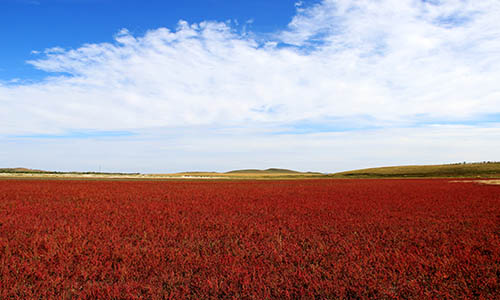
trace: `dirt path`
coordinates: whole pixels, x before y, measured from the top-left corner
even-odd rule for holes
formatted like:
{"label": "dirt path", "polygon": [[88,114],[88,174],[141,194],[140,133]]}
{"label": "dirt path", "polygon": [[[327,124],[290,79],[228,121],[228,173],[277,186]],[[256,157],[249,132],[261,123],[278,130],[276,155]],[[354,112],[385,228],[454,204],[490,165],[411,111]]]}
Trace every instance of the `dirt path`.
{"label": "dirt path", "polygon": [[479,182],[485,184],[496,185],[500,185],[500,180],[481,180],[477,182]]}

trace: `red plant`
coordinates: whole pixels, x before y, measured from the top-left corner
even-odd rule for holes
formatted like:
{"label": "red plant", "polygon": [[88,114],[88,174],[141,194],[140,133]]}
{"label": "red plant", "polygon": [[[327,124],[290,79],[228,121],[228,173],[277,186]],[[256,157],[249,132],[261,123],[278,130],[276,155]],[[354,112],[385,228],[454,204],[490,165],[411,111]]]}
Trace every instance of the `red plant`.
{"label": "red plant", "polygon": [[453,183],[448,180],[346,180],[173,182],[117,181],[42,181],[0,180],[0,299],[67,299],[71,298],[156,299],[394,299],[461,299],[468,298],[489,299],[500,298],[500,186],[489,186],[468,182]]}

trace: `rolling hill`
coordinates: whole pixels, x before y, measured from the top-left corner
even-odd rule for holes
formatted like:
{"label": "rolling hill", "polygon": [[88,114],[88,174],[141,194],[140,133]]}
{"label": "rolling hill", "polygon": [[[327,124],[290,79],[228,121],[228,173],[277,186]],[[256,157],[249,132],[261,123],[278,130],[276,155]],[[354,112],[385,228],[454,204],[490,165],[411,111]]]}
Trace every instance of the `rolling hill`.
{"label": "rolling hill", "polygon": [[412,178],[435,177],[456,177],[460,178],[467,177],[486,177],[484,178],[500,177],[500,162],[483,162],[481,163],[463,163],[436,165],[421,165],[401,166],[383,167],[363,169],[330,174],[327,176],[335,178],[404,178],[408,177]]}
{"label": "rolling hill", "polygon": [[32,169],[19,167],[17,168],[0,168],[0,173],[45,173],[46,171]]}
{"label": "rolling hill", "polygon": [[224,173],[214,172],[186,172],[167,174],[114,173],[80,172],[54,172],[30,169],[28,168],[0,168],[0,173],[4,178],[9,176],[20,177],[52,177],[56,178],[65,177],[80,178],[78,177],[115,178],[123,177],[129,179],[139,178],[144,179],[169,179],[179,178],[222,179],[283,179],[330,178],[334,179],[363,178],[500,178],[500,162],[484,162],[480,163],[461,163],[437,165],[416,165],[383,167],[371,168],[332,173],[327,174],[316,172],[301,172],[293,170],[276,168],[271,168],[263,170],[257,169],[246,169],[229,171]]}
{"label": "rolling hill", "polygon": [[275,174],[302,174],[302,172],[286,169],[272,168],[268,168],[270,169],[263,170],[255,169],[251,169],[235,170],[224,173],[226,174],[260,174],[264,175]]}

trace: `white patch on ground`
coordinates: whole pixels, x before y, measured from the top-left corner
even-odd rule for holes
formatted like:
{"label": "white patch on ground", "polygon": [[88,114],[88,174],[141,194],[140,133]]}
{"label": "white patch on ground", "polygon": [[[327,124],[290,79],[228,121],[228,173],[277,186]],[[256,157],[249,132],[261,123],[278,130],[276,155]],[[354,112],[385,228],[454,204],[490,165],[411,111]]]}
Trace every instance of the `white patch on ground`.
{"label": "white patch on ground", "polygon": [[483,184],[496,185],[500,185],[500,180],[496,179],[498,180],[480,180],[479,182]]}
{"label": "white patch on ground", "polygon": [[457,180],[451,181],[449,182],[456,183],[470,182],[482,184],[495,185],[500,185],[500,179],[494,179],[492,180]]}

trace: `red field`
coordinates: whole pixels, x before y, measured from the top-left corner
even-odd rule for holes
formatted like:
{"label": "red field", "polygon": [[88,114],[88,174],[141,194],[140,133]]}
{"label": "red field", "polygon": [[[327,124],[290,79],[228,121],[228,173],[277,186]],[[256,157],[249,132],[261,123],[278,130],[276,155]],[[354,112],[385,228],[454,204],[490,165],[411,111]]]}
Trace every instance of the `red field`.
{"label": "red field", "polygon": [[78,298],[151,299],[201,299],[212,298],[235,299],[461,299],[500,299],[500,186],[488,186],[469,182],[453,183],[448,180],[337,180],[202,182],[30,181],[1,180],[0,185],[0,299],[74,299]]}

